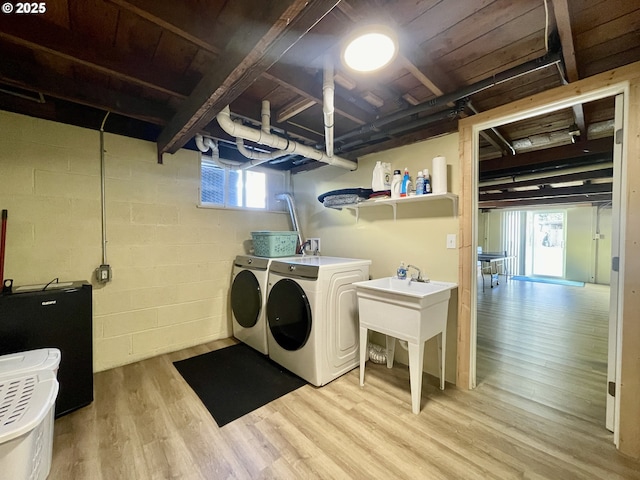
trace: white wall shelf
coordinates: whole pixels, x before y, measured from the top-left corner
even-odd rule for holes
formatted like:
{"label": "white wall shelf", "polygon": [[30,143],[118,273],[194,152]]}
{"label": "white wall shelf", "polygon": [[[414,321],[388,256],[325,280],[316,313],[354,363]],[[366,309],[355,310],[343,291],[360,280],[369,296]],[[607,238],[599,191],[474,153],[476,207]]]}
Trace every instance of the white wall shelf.
{"label": "white wall shelf", "polygon": [[371,199],[355,204],[342,205],[338,207],[354,210],[356,215],[356,223],[359,218],[359,209],[364,208],[382,206],[389,206],[392,208],[394,221],[396,220],[397,212],[397,205],[401,204],[417,202],[425,202],[441,200],[451,200],[453,207],[453,217],[457,216],[458,206],[458,195],[450,193],[443,194],[429,194],[405,197],[394,199],[389,198]]}

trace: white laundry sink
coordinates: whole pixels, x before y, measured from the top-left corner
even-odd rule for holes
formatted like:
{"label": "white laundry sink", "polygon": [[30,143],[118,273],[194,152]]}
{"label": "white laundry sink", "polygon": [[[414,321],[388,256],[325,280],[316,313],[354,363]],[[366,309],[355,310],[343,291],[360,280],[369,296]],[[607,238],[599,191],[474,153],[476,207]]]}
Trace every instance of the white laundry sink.
{"label": "white laundry sink", "polygon": [[421,282],[409,279],[399,279],[396,277],[384,277],[378,279],[354,283],[360,295],[376,299],[380,302],[393,304],[409,308],[416,308],[421,309],[440,302],[450,297],[450,290],[458,286],[454,283],[437,281]]}
{"label": "white laundry sink", "polygon": [[384,278],[354,283],[358,299],[360,334],[360,384],[364,386],[364,370],[367,357],[368,330],[372,330],[385,334],[387,339],[387,367],[392,368],[396,338],[407,341],[409,353],[409,363],[413,413],[419,414],[425,341],[438,335],[440,378],[440,388],[444,390],[445,378],[446,327],[451,289],[458,287],[455,283],[435,281],[424,283],[409,279],[399,279],[395,277]]}

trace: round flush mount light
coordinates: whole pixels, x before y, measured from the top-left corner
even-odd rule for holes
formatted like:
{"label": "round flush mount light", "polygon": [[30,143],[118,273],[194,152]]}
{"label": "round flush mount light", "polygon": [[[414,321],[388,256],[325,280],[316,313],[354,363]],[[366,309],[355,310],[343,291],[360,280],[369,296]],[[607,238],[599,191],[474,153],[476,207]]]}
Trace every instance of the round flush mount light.
{"label": "round flush mount light", "polygon": [[371,25],[354,31],[346,40],[342,52],[342,59],[344,64],[348,67],[359,72],[371,72],[379,69],[389,64],[395,57],[398,51],[398,42],[395,33],[388,27],[381,25]]}

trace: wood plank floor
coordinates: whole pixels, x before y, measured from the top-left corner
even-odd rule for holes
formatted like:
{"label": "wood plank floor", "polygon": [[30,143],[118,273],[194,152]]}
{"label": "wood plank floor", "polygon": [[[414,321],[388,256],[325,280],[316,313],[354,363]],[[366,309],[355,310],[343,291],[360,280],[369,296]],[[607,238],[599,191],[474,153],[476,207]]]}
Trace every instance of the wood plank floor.
{"label": "wood plank floor", "polygon": [[[640,464],[616,453],[610,434],[589,414],[576,414],[499,384],[498,365],[483,365],[483,378],[477,390],[465,391],[450,385],[440,392],[436,379],[425,375],[421,414],[412,415],[407,366],[397,365],[392,369],[370,363],[367,368],[366,386],[360,388],[357,368],[321,389],[307,385],[219,429],[215,422],[173,366],[171,362],[233,344],[234,340],[223,340],[100,373],[95,375],[95,401],[89,406],[55,421],[54,459],[50,479],[278,479],[493,479],[640,479]],[[481,327],[501,341],[514,332],[490,332],[486,326]],[[551,365],[564,363],[556,357],[544,359]],[[494,345],[494,357],[502,355]]]}
{"label": "wood plank floor", "polygon": [[605,424],[609,286],[589,284],[579,287],[518,281],[503,282],[499,286],[478,293],[478,319],[477,384],[486,384],[535,401],[602,426]]}

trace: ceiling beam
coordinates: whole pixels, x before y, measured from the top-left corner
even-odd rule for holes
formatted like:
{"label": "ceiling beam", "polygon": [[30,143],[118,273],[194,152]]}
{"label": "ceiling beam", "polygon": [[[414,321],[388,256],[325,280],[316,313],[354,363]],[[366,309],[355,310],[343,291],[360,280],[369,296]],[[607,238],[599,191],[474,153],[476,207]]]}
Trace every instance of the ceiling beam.
{"label": "ceiling beam", "polygon": [[[200,82],[158,138],[158,150],[159,156],[166,152],[174,153],[188,141],[197,131],[208,123],[227,105],[237,98],[261,75],[281,58],[283,54],[305,34],[336,5],[339,0],[272,0],[268,1],[244,0],[247,6],[251,5],[252,18],[238,18],[238,25],[216,64]],[[235,0],[234,5],[240,2]]]}
{"label": "ceiling beam", "polygon": [[510,201],[478,201],[478,207],[482,209],[503,208],[518,208],[530,206],[539,206],[569,204],[582,204],[607,203],[612,201],[612,194],[608,193],[599,193],[587,195],[576,195],[568,197],[559,197],[547,198],[529,199]]}
{"label": "ceiling beam", "polygon": [[541,188],[536,190],[514,191],[509,191],[500,193],[482,194],[478,197],[479,201],[488,201],[511,200],[542,198],[554,197],[608,193],[612,193],[612,183],[599,183],[572,187],[561,187],[555,188],[549,187]]}
{"label": "ceiling beam", "polygon": [[280,123],[285,121],[304,111],[317,103],[313,100],[305,97],[301,97],[296,99],[288,104],[282,107],[276,114],[276,121]]}
{"label": "ceiling beam", "polygon": [[208,21],[209,15],[203,15],[202,8],[196,9],[192,8],[188,2],[181,2],[178,9],[174,0],[108,0],[112,3],[160,27],[169,31],[203,49],[216,55],[220,53],[220,49],[213,44],[215,29],[212,23]]}
{"label": "ceiling beam", "polygon": [[174,111],[165,105],[125,94],[97,85],[78,81],[46,69],[29,67],[18,59],[12,59],[5,57],[0,64],[0,82],[5,84],[91,107],[159,125],[164,125],[171,117]]}
{"label": "ceiling beam", "polygon": [[405,69],[410,73],[424,86],[436,96],[441,96],[445,93],[410,60],[405,56],[399,53],[398,60]]}
{"label": "ceiling beam", "polygon": [[613,150],[613,137],[605,137],[598,139],[574,144],[570,144],[536,151],[522,153],[512,156],[491,159],[481,161],[479,165],[479,171],[481,180],[491,178],[498,176],[508,176],[512,174],[520,174],[529,167],[540,166],[546,164],[558,163],[572,159],[591,157],[598,154],[607,154],[611,155]]}
{"label": "ceiling beam", "polygon": [[[579,80],[579,74],[573,39],[573,34],[569,9],[568,0],[552,0],[553,8],[560,41],[562,46],[563,62],[566,72],[568,82],[574,82]],[[576,124],[581,132],[581,140],[587,140],[587,135],[586,124],[583,106],[580,104],[572,107]]]}
{"label": "ceiling beam", "polygon": [[577,181],[582,181],[598,179],[611,179],[613,175],[613,168],[600,169],[574,173],[549,176],[526,180],[479,186],[479,191],[482,192],[500,190],[504,190],[528,186],[538,186]]}
{"label": "ceiling beam", "polygon": [[570,14],[568,4],[568,0],[552,0],[555,18],[562,47],[562,53],[568,81],[573,82],[579,80],[579,76],[578,71],[572,31]]}
{"label": "ceiling beam", "polygon": [[[277,64],[271,67],[268,71],[264,73],[263,77],[283,86],[301,96],[309,100],[313,100],[316,104],[322,105],[323,101],[322,96],[322,84],[317,82],[314,76],[305,73],[300,69],[294,69]],[[359,125],[363,125],[372,119],[373,117],[361,109],[336,95],[334,101],[335,113],[347,118]]]}
{"label": "ceiling beam", "polygon": [[0,38],[35,51],[63,59],[73,64],[83,66],[111,77],[181,99],[185,99],[191,87],[185,84],[184,77],[155,67],[148,62],[141,62],[140,58],[124,54],[117,49],[92,46],[87,48],[92,43],[90,39],[44,20],[37,15],[0,15]]}

